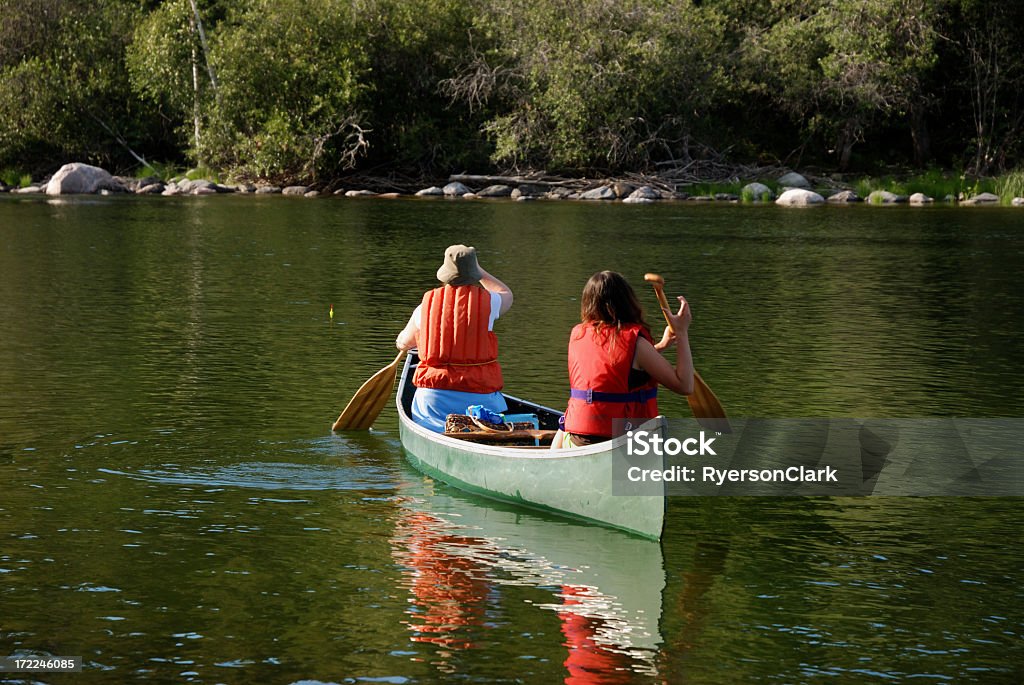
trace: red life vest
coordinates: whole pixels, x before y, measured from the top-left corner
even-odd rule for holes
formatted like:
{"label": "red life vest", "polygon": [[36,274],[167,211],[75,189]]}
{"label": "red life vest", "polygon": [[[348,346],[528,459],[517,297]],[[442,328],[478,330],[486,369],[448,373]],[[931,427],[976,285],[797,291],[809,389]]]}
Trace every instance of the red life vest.
{"label": "red life vest", "polygon": [[640,419],[632,422],[634,426],[658,415],[657,394],[658,381],[650,379],[641,387],[629,387],[629,378],[639,337],[653,342],[649,333],[640,324],[623,324],[618,330],[605,326],[599,328],[592,323],[577,324],[571,333],[568,351],[568,363],[571,394],[565,415],[564,430],[571,433],[607,437],[613,437],[613,419]]}
{"label": "red life vest", "polygon": [[420,359],[413,381],[417,387],[452,390],[477,393],[491,393],[504,387],[502,373],[498,360],[498,337],[488,329],[491,306],[491,293],[477,285],[451,286],[447,285],[427,292],[422,300],[420,328],[417,343]]}

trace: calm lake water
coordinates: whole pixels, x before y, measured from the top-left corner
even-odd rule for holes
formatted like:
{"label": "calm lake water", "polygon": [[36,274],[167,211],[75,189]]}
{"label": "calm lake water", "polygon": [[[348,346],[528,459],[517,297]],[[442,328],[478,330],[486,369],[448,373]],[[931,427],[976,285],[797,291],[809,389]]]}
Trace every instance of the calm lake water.
{"label": "calm lake water", "polygon": [[[565,406],[567,333],[578,317],[578,294],[590,273],[608,267],[625,273],[657,319],[643,273],[661,272],[670,295],[687,294],[695,314],[691,334],[697,368],[736,417],[1024,417],[1024,212],[1009,209],[843,207],[808,210],[680,204],[645,206],[467,201],[249,198],[0,198],[0,654],[82,655],[87,668],[80,674],[1,675],[12,682],[384,683],[929,683],[1018,683],[1024,680],[1024,507],[1018,498],[671,499],[662,545],[466,496],[416,473],[404,459],[391,406],[369,434],[331,434],[329,425],[363,380],[393,359],[393,342],[452,242],[477,245],[484,266],[512,286],[517,302],[498,325],[507,390],[553,406]],[[676,397],[661,404],[668,416],[685,416],[685,402]]]}

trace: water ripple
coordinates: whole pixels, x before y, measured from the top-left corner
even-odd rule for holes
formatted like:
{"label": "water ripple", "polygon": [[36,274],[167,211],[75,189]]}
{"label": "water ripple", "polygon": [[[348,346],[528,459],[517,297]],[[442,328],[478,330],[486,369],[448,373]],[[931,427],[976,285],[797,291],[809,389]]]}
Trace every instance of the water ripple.
{"label": "water ripple", "polygon": [[233,465],[207,469],[193,468],[183,470],[167,468],[144,468],[131,471],[100,468],[100,472],[156,483],[208,487],[228,487],[270,490],[301,490],[316,491],[339,490],[395,490],[391,474],[382,469],[368,466],[346,466],[261,462],[247,462]]}

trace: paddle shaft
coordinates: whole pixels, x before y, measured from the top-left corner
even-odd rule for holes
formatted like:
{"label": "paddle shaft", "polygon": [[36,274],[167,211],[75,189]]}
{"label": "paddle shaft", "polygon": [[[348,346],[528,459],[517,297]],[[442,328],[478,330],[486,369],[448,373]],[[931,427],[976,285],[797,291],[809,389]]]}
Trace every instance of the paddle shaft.
{"label": "paddle shaft", "polygon": [[667,323],[671,328],[672,324],[669,318],[670,305],[664,292],[663,282],[661,283],[652,280],[652,285],[661,306],[663,315]]}
{"label": "paddle shaft", "polygon": [[[713,392],[695,369],[694,374],[694,392],[686,397],[693,414],[698,420],[704,419],[708,427],[720,432],[732,432],[729,424],[724,409]],[[664,280],[660,275],[649,273],[643,277],[653,287],[662,310],[663,315],[670,328],[673,328],[669,316],[670,307],[664,291]]]}

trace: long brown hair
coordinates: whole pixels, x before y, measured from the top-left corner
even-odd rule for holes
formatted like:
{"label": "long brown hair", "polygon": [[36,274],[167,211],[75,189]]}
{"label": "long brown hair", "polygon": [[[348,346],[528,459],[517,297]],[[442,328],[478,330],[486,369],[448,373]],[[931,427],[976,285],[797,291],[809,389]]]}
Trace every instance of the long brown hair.
{"label": "long brown hair", "polygon": [[606,326],[618,330],[622,324],[639,324],[650,334],[650,325],[644,320],[643,310],[632,287],[620,273],[605,270],[594,274],[587,282],[583,290],[581,300],[581,321],[585,323],[593,323],[600,329]]}

